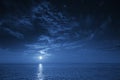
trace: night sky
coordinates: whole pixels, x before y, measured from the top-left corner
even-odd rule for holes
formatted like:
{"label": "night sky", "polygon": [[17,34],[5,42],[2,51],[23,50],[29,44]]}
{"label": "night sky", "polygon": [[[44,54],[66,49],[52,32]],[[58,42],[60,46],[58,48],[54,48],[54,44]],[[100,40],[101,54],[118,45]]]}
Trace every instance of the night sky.
{"label": "night sky", "polygon": [[[119,0],[0,0],[0,63],[28,63],[49,62],[53,63],[58,62],[76,62],[76,63],[80,62],[84,63],[85,62],[93,62],[116,63],[120,62],[120,4]],[[38,58],[39,56],[43,56],[43,60],[39,60]]]}

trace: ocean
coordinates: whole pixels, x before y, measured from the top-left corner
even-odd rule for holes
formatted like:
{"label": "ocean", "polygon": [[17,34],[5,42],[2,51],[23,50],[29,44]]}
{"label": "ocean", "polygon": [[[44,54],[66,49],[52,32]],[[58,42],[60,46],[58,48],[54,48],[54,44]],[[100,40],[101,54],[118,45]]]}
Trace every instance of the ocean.
{"label": "ocean", "polygon": [[84,63],[78,64],[64,64],[66,63],[62,64],[63,63],[57,64],[52,64],[48,63],[50,64],[0,64],[0,80],[120,80],[120,64],[110,64],[112,63],[107,64],[103,63],[105,64],[100,63],[98,64],[92,64],[88,63],[90,64],[85,63],[83,64]]}

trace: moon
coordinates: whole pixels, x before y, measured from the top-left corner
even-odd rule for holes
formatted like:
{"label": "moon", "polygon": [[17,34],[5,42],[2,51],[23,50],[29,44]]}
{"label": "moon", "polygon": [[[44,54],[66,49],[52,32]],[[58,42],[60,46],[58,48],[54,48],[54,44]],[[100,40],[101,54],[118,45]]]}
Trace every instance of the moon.
{"label": "moon", "polygon": [[39,56],[39,59],[42,60],[44,58],[41,56]]}

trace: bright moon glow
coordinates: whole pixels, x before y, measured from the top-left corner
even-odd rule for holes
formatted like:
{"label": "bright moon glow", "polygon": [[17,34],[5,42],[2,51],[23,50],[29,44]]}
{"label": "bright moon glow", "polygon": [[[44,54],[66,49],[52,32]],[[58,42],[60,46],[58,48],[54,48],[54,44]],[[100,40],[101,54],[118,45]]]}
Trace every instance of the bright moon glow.
{"label": "bright moon glow", "polygon": [[39,56],[39,59],[42,60],[44,58],[41,56]]}

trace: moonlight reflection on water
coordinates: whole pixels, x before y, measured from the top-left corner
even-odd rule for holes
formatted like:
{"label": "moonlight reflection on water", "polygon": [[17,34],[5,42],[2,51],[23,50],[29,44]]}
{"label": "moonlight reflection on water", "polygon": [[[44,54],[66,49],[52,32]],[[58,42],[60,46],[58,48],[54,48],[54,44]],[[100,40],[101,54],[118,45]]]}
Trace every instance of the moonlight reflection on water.
{"label": "moonlight reflection on water", "polygon": [[43,71],[43,65],[41,64],[39,64],[38,68],[38,72],[37,77],[38,75],[38,80],[44,80]]}

